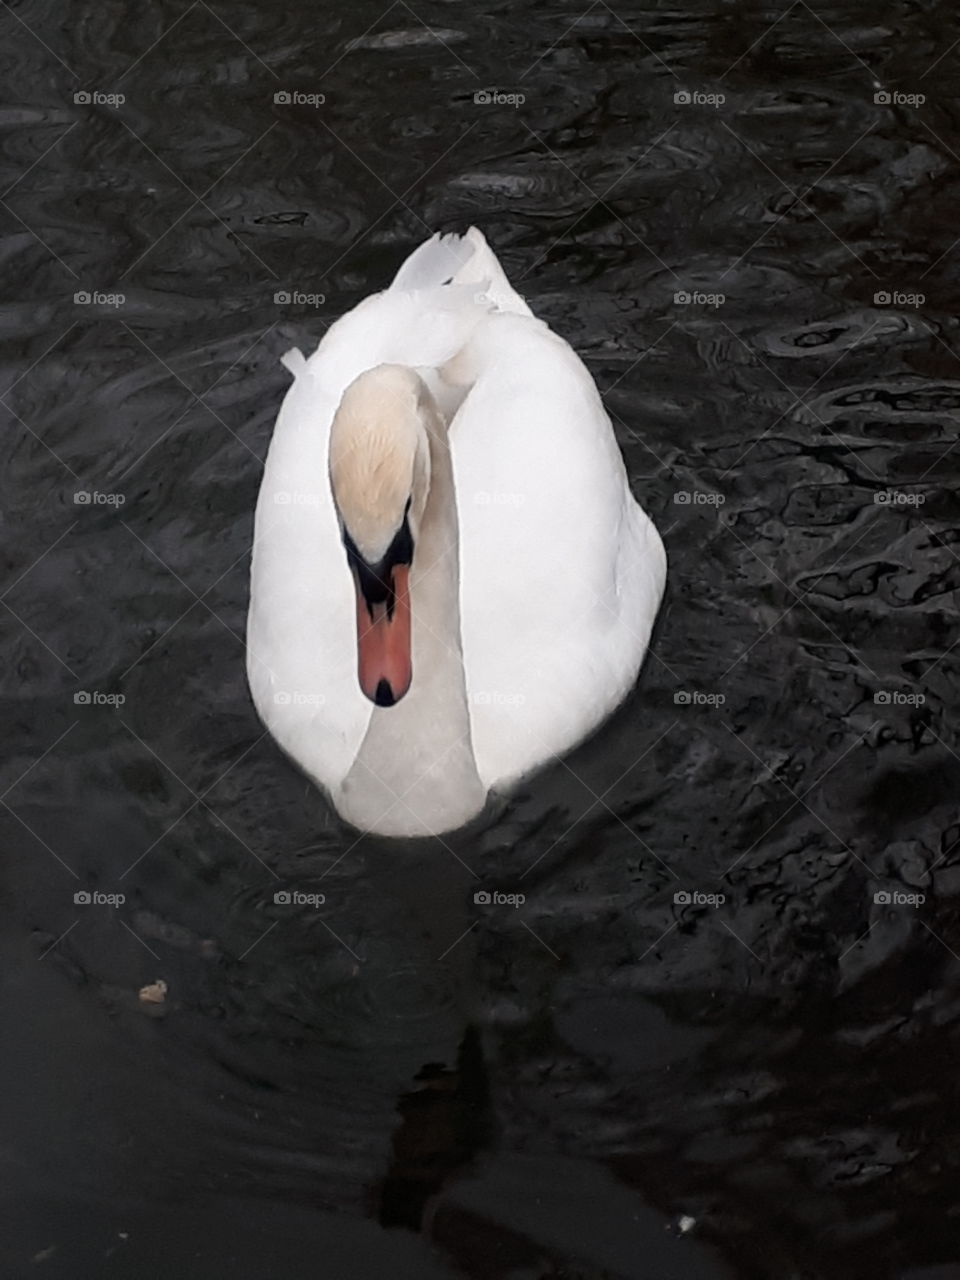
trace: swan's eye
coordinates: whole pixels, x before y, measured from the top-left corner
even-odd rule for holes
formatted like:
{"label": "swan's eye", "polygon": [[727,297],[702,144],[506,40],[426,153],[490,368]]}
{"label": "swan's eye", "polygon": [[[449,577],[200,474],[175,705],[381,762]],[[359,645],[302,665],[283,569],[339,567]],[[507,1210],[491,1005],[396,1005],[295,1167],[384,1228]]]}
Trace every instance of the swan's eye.
{"label": "swan's eye", "polygon": [[363,596],[371,613],[374,605],[386,603],[388,615],[392,615],[394,600],[393,569],[398,566],[408,566],[412,562],[414,546],[408,519],[410,504],[408,499],[402,523],[383,556],[377,563],[371,563],[362,556],[346,528],[342,529],[342,537],[347,556],[348,564],[355,576],[359,590]]}

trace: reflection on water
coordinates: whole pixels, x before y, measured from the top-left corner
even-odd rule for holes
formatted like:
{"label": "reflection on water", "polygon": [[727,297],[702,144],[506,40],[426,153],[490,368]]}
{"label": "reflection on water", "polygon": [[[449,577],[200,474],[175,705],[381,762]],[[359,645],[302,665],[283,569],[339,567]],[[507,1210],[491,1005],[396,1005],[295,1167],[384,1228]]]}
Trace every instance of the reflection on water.
{"label": "reflection on water", "polygon": [[[960,583],[955,275],[957,21],[942,6],[664,5],[388,9],[154,4],[60,7],[37,0],[3,7],[2,384],[8,460],[0,478],[6,537],[3,638],[5,908],[7,1179],[18,1187],[7,1272],[75,1275],[188,1274],[182,1239],[202,1239],[204,1275],[312,1274],[320,1250],[331,1273],[512,1275],[944,1277],[957,1262],[952,1071],[960,1004],[955,595]],[[307,348],[432,230],[479,224],[532,305],[580,350],[606,397],[639,496],[665,535],[673,576],[641,687],[608,727],[474,829],[414,851],[349,833],[262,733],[244,688],[242,644],[253,506],[290,345]],[[474,902],[480,889],[524,894],[522,907]],[[137,992],[162,977],[167,998],[147,1004]]]}

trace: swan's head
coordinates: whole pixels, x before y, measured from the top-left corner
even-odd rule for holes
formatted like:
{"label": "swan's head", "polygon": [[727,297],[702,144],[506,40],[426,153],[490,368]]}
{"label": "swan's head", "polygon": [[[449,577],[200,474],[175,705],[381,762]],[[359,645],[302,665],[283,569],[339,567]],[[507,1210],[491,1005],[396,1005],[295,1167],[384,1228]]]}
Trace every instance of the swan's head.
{"label": "swan's head", "polygon": [[432,403],[423,381],[411,370],[397,365],[381,365],[358,376],[345,391],[332,423],[329,456],[330,481],[356,594],[359,681],[364,694],[379,706],[393,706],[408,690],[412,677],[409,575],[429,487],[430,463],[425,417]]}

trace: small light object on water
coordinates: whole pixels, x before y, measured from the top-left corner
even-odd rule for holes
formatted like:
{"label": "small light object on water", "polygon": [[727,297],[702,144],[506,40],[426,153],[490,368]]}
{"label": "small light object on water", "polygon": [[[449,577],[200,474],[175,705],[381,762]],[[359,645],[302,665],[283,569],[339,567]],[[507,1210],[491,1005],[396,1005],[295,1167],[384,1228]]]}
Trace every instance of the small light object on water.
{"label": "small light object on water", "polygon": [[696,1224],[696,1219],[688,1215],[683,1215],[679,1218],[678,1227],[680,1234],[685,1234],[691,1231]]}
{"label": "small light object on water", "polygon": [[139,998],[142,1002],[152,1004],[163,1004],[169,987],[163,979],[158,979],[153,983],[142,987],[139,992]]}

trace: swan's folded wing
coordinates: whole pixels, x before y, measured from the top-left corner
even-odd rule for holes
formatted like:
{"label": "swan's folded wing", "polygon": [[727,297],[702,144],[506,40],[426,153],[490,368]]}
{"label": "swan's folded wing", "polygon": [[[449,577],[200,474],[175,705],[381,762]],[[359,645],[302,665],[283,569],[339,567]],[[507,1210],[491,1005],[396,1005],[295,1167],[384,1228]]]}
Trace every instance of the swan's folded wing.
{"label": "swan's folded wing", "polygon": [[478,376],[451,427],[460,532],[462,639],[475,756],[480,777],[489,786],[505,785],[579,742],[617,706],[635,681],[659,604],[664,579],[663,552],[656,530],[631,496],[620,450],[592,379],[570,347],[537,321],[508,315],[491,317],[465,354]]}
{"label": "swan's folded wing", "polygon": [[493,305],[473,285],[449,286],[409,293],[390,290],[367,298],[333,325],[307,363],[307,371],[337,403],[348,385],[361,373],[380,364],[398,364],[413,368],[436,368],[447,362],[463,347],[477,327],[491,312]]}
{"label": "swan's folded wing", "polygon": [[281,408],[269,450],[256,513],[247,635],[247,675],[259,716],[285,751],[301,762],[311,776],[330,790],[338,784],[353,762],[369,720],[372,704],[362,695],[356,676],[354,593],[342,545],[327,472],[329,428],[337,402],[306,371],[291,386]]}

